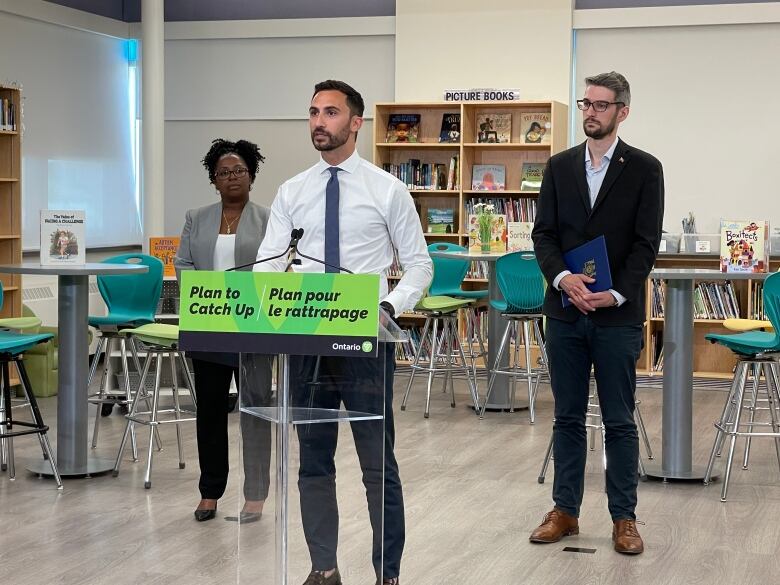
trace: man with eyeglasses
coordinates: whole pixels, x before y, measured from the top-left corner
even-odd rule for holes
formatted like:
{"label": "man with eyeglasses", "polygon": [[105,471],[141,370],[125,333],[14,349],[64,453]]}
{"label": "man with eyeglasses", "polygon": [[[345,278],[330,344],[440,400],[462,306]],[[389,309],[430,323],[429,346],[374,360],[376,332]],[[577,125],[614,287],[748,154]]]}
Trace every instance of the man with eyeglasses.
{"label": "man with eyeglasses", "polygon": [[[656,158],[623,142],[617,135],[619,125],[629,116],[630,86],[624,76],[613,71],[586,78],[585,96],[576,103],[582,114],[586,142],[551,157],[547,165],[539,196],[537,214],[532,236],[537,257],[548,284],[543,310],[547,318],[546,341],[552,389],[555,402],[553,440],[555,474],[552,494],[555,506],[530,536],[531,543],[550,543],[579,533],[578,518],[583,497],[586,454],[586,414],[589,397],[590,373],[594,371],[602,421],[605,427],[606,487],[615,551],[627,554],[641,554],[645,547],[636,527],[636,514],[639,452],[637,430],[634,418],[637,361],[643,345],[646,281],[657,254],[661,238],[664,198],[663,168]],[[586,287],[595,279],[568,271],[563,257],[564,253],[599,236],[605,236],[613,287],[607,291],[593,293]],[[563,292],[572,300],[568,307],[562,305]]]}

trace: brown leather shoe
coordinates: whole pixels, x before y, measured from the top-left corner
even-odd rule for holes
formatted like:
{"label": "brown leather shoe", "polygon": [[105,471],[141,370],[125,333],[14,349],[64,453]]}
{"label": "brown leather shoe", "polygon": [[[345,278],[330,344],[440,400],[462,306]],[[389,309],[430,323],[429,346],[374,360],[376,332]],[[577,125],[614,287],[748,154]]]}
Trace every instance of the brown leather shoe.
{"label": "brown leather shoe", "polygon": [[551,543],[558,542],[563,536],[575,535],[579,533],[578,522],[577,518],[555,508],[546,514],[541,525],[534,530],[528,539],[535,543]]}
{"label": "brown leather shoe", "polygon": [[614,520],[612,537],[615,551],[625,554],[641,554],[644,550],[643,540],[638,532],[636,525],[636,520],[628,519]]}

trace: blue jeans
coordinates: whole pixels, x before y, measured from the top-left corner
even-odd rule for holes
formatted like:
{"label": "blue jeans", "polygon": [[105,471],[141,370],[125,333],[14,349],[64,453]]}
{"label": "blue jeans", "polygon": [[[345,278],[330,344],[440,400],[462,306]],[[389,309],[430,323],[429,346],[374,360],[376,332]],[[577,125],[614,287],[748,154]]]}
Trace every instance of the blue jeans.
{"label": "blue jeans", "polygon": [[636,382],[636,363],[643,345],[643,329],[641,324],[620,326],[601,326],[596,324],[585,314],[572,323],[554,319],[547,319],[546,341],[552,388],[555,403],[553,441],[555,474],[553,488],[553,499],[557,508],[573,516],[579,516],[583,493],[587,444],[585,427],[591,367],[594,371],[602,419],[605,429],[605,447],[607,463],[606,484],[609,510],[613,520],[634,519],[637,500],[638,466],[638,436],[634,417]]}

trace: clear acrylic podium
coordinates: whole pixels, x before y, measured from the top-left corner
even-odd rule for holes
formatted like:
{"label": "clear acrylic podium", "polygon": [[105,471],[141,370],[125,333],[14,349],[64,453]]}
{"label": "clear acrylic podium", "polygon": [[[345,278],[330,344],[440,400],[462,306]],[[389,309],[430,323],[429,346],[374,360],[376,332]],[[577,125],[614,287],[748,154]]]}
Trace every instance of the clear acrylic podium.
{"label": "clear acrylic podium", "polygon": [[[380,309],[378,357],[345,357],[302,355],[271,356],[253,353],[250,346],[240,357],[239,397],[241,438],[241,458],[236,512],[238,584],[281,585],[302,584],[311,570],[326,570],[337,566],[344,583],[372,583],[382,579],[385,477],[385,426],[386,422],[385,383],[392,384],[395,343],[407,340],[407,334]],[[259,522],[240,523],[238,511],[245,500],[265,499],[263,514]],[[275,382],[272,386],[272,363],[275,363]]]}

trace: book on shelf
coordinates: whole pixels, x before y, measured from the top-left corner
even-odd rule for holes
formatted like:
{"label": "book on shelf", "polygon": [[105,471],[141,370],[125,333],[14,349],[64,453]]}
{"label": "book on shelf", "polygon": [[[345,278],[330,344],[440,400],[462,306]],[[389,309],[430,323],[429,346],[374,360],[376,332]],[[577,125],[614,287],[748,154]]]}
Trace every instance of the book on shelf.
{"label": "book on shelf", "polygon": [[720,264],[721,272],[728,273],[737,273],[741,272],[762,273],[768,271],[769,247],[769,222],[762,220],[735,221],[727,220],[721,220]]}
{"label": "book on shelf", "polygon": [[[506,215],[494,213],[491,228],[490,252],[505,252],[507,248],[507,226]],[[469,214],[467,222],[467,232],[469,239],[468,246],[469,252],[481,252],[481,243],[479,237],[478,220],[476,214]]]}
{"label": "book on shelf", "polygon": [[154,257],[162,261],[164,266],[164,277],[176,276],[174,264],[174,260],[180,244],[180,236],[172,236],[170,237],[149,237],[149,254]]}
{"label": "book on shelf", "polygon": [[491,165],[481,164],[475,164],[472,168],[472,190],[499,191],[505,190],[505,166],[495,164]]}
{"label": "book on shelf", "polygon": [[511,140],[511,127],[512,117],[511,113],[491,113],[489,114],[477,114],[476,122],[477,135],[475,140],[479,143],[509,143]]}
{"label": "book on shelf", "polygon": [[428,208],[427,213],[427,221],[428,223],[427,232],[433,234],[450,234],[454,232],[454,209],[450,208]]}
{"label": "book on shelf", "polygon": [[439,143],[460,143],[460,130],[461,126],[460,113],[442,113],[442,121],[439,139]]}
{"label": "book on shelf", "polygon": [[72,264],[76,265],[85,264],[85,212],[81,210],[40,210],[40,265]]}
{"label": "book on shelf", "polygon": [[450,160],[449,168],[447,176],[447,190],[459,190],[459,175],[460,171],[459,164],[459,159],[458,155],[453,155]]}
{"label": "book on shelf", "polygon": [[525,144],[550,144],[552,132],[551,112],[525,112],[520,114],[521,125],[520,130],[521,141]]}
{"label": "book on shelf", "polygon": [[517,222],[509,221],[507,224],[507,252],[524,251],[534,251],[533,242],[531,236],[534,224],[531,222]]}
{"label": "book on shelf", "polygon": [[496,213],[505,214],[508,222],[518,221],[525,222],[534,222],[537,204],[537,198],[491,197],[477,197],[466,200],[464,207],[465,212],[464,217],[475,212],[473,207],[477,203],[484,203],[493,205]]}
{"label": "book on shelf", "polygon": [[0,131],[17,131],[16,114],[16,105],[12,102],[10,98],[0,97]]}
{"label": "book on shelf", "polygon": [[424,163],[419,159],[409,159],[408,162],[397,164],[387,163],[383,163],[382,169],[397,178],[406,185],[409,190],[443,190],[448,188],[447,166],[442,163]]}
{"label": "book on shelf", "polygon": [[539,192],[542,183],[544,172],[546,167],[546,163],[522,162],[520,192]]}
{"label": "book on shelf", "polygon": [[390,114],[387,127],[386,140],[387,143],[414,143],[419,142],[419,134],[420,114]]}
{"label": "book on shelf", "polygon": [[739,302],[732,283],[728,281],[722,282],[698,282],[694,289],[694,304],[693,313],[695,319],[723,320],[729,318],[740,318]]}

